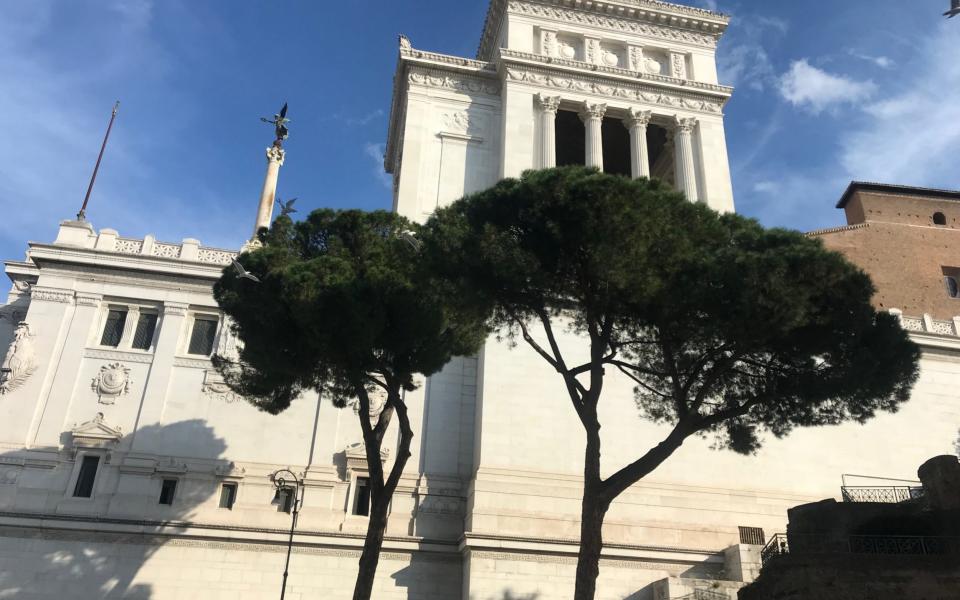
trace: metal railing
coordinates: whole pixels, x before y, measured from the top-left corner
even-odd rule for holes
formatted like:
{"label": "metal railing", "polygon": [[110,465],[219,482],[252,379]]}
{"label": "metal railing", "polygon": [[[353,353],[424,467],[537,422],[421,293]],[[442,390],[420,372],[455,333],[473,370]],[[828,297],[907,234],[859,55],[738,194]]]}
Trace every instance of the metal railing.
{"label": "metal railing", "polygon": [[765,565],[773,558],[789,554],[861,554],[884,555],[929,555],[960,554],[960,537],[931,536],[875,535],[855,535],[843,538],[812,534],[775,534],[761,551],[761,564]]}
{"label": "metal railing", "polygon": [[845,486],[841,488],[843,501],[851,503],[899,503],[922,498],[924,494],[923,487],[859,487]]}

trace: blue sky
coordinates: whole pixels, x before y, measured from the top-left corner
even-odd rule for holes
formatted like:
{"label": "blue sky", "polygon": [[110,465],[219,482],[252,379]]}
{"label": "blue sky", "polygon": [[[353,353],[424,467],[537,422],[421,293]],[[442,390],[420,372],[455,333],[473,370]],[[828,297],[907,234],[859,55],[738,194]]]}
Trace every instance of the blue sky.
{"label": "blue sky", "polygon": [[[416,47],[463,56],[474,56],[487,0],[352,0],[348,2],[221,0],[3,0],[0,30],[0,259],[20,259],[27,240],[52,241],[58,220],[71,217],[79,208],[114,99],[123,103],[87,216],[97,228],[111,227],[130,237],[153,233],[166,242],[196,236],[209,246],[238,247],[251,231],[271,130],[257,120],[290,101],[291,135],[279,195],[298,198],[301,211],[319,206],[388,208],[392,199],[379,159],[386,132],[398,33],[408,34]],[[687,0],[691,4],[716,8],[735,16],[718,52],[722,82],[738,87],[727,109],[727,131],[738,211],[768,224],[807,229],[840,224],[843,216],[832,207],[851,179],[960,189],[960,21],[940,18],[948,0]]]}

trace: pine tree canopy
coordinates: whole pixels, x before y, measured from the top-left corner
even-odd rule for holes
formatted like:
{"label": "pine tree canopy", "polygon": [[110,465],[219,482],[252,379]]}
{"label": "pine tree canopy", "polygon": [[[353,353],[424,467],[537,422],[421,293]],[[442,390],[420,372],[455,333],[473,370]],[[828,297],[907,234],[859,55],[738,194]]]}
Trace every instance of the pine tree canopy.
{"label": "pine tree canopy", "polygon": [[414,236],[417,227],[398,215],[386,212],[316,210],[303,221],[295,223],[286,216],[278,217],[269,231],[261,232],[263,247],[238,258],[244,268],[260,279],[259,283],[240,277],[229,267],[215,287],[215,298],[230,318],[243,345],[238,365],[217,357],[217,365],[231,386],[268,413],[282,412],[300,392],[310,389],[328,392],[340,404],[357,393],[358,386],[412,389],[415,374],[429,375],[438,371],[453,357],[475,353],[489,332],[484,322],[488,312],[477,302],[463,303],[424,268]]}
{"label": "pine tree canopy", "polygon": [[[791,230],[766,229],[754,220],[731,214],[719,214],[702,204],[693,203],[657,180],[631,180],[580,166],[524,173],[437,211],[422,231],[423,255],[430,268],[480,307],[495,304],[494,326],[527,342],[563,376],[581,420],[589,418],[600,392],[591,383],[616,368],[635,383],[636,402],[644,417],[673,425],[680,439],[693,433],[715,432],[721,445],[745,454],[757,450],[763,430],[781,437],[797,426],[833,425],[847,420],[866,421],[878,411],[893,411],[907,399],[917,376],[919,352],[894,317],[871,306],[874,289],[867,275],[839,254],[825,249],[820,241]],[[570,328],[590,343],[592,360],[583,365],[567,365],[553,331]],[[543,327],[547,342],[536,342],[527,328]]]}

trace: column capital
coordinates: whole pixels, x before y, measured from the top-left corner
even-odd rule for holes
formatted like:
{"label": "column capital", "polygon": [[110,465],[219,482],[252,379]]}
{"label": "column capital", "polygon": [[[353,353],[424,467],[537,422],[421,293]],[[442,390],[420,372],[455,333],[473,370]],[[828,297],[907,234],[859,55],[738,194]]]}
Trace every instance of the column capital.
{"label": "column capital", "polygon": [[641,110],[633,108],[628,109],[628,116],[623,121],[628,128],[637,127],[644,127],[648,126],[652,118],[653,113],[649,110]]}
{"label": "column capital", "polygon": [[675,117],[676,131],[680,133],[692,133],[699,121],[695,118],[685,118]]}
{"label": "column capital", "polygon": [[607,109],[607,105],[603,103],[595,103],[585,102],[579,114],[582,121],[586,122],[589,120],[602,120],[605,115]]}
{"label": "column capital", "polygon": [[558,111],[561,100],[561,96],[548,96],[539,92],[536,97],[538,106],[545,112],[554,113],[554,114]]}
{"label": "column capital", "polygon": [[269,162],[276,162],[282,167],[285,159],[285,151],[281,148],[277,146],[272,146],[266,149],[266,155]]}

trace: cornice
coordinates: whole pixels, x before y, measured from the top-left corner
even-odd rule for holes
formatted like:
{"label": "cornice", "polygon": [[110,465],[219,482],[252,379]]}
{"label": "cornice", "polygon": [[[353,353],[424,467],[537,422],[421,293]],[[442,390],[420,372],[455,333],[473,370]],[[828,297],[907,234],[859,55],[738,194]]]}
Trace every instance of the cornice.
{"label": "cornice", "polygon": [[548,87],[561,90],[590,94],[608,99],[662,106],[670,109],[692,111],[712,115],[721,115],[727,98],[706,95],[692,90],[677,92],[637,81],[618,81],[592,74],[581,73],[552,69],[548,66],[537,66],[518,64],[511,66],[504,63],[504,77],[509,81],[528,83],[537,87]]}
{"label": "cornice", "polygon": [[148,255],[128,254],[47,244],[31,243],[30,258],[39,264],[44,261],[77,265],[118,270],[149,272],[214,280],[219,279],[224,268],[224,264],[211,264],[188,261],[165,257]]}
{"label": "cornice", "polygon": [[634,71],[617,67],[612,67],[556,57],[552,57],[506,49],[499,49],[500,64],[515,64],[554,68],[559,71],[570,72],[598,77],[605,77],[611,81],[640,82],[663,89],[689,94],[697,94],[726,102],[734,92],[732,87]]}
{"label": "cornice", "polygon": [[118,361],[141,364],[152,364],[154,358],[153,354],[132,352],[127,352],[108,349],[86,349],[84,352],[84,358],[111,361]]}
{"label": "cornice", "polygon": [[535,14],[583,24],[596,24],[605,28],[646,34],[714,48],[729,22],[729,16],[707,10],[652,0],[491,0],[484,26],[477,54],[478,59],[490,58],[495,50],[494,44],[506,13]]}
{"label": "cornice", "polygon": [[399,51],[398,61],[394,79],[386,150],[384,156],[384,168],[387,173],[396,174],[401,152],[402,125],[405,120],[406,110],[405,99],[410,85],[419,85],[466,93],[480,93],[492,96],[498,96],[500,92],[500,83],[498,79],[496,65],[493,63],[420,50],[407,46],[408,42],[402,42]]}

